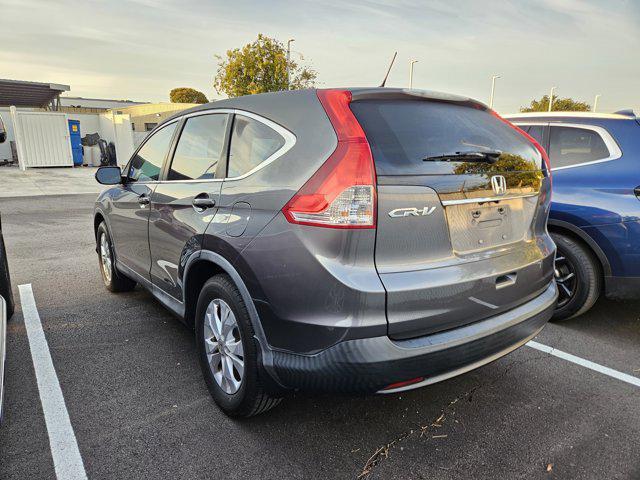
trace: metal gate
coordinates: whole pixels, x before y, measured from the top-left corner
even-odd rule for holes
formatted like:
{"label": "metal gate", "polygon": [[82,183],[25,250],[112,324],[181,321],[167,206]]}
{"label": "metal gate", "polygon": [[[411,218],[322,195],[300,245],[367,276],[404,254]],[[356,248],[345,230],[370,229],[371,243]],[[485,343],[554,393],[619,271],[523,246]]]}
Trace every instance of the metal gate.
{"label": "metal gate", "polygon": [[15,107],[10,108],[13,125],[19,164],[22,170],[31,167],[44,167],[73,166],[73,158],[70,140],[68,123],[66,114],[58,112],[39,112],[17,111]]}

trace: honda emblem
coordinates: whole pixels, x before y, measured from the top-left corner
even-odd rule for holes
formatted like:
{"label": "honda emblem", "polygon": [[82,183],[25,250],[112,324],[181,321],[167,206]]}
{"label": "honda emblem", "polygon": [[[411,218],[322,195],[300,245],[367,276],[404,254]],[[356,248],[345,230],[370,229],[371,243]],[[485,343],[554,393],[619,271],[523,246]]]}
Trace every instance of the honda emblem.
{"label": "honda emblem", "polygon": [[507,190],[507,183],[505,177],[501,175],[496,175],[491,178],[491,184],[494,192],[497,196],[501,196],[505,194]]}

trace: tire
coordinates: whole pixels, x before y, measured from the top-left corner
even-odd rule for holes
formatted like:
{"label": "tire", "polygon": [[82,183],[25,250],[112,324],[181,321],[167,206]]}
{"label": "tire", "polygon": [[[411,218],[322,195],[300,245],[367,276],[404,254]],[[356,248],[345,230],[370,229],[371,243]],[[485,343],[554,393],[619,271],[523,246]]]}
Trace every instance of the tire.
{"label": "tire", "polygon": [[8,263],[4,241],[2,234],[0,232],[0,295],[5,299],[6,305],[7,319],[11,318],[14,312],[15,307],[10,278]]}
{"label": "tire", "polygon": [[558,234],[551,234],[557,246],[555,275],[560,293],[559,302],[553,316],[553,320],[563,320],[576,317],[588,311],[594,304],[601,293],[603,280],[601,264],[588,247],[581,242],[569,236]]}
{"label": "tire", "polygon": [[[101,222],[98,227],[96,236],[98,257],[101,275],[106,288],[112,292],[124,292],[133,290],[136,286],[136,282],[127,277],[116,269],[114,259],[114,251],[111,239],[108,231],[104,222]],[[103,245],[103,239],[106,244]]]}
{"label": "tire", "polygon": [[[268,394],[262,384],[259,371],[258,350],[254,336],[254,330],[245,304],[235,284],[227,275],[221,274],[212,277],[204,285],[199,295],[195,320],[196,339],[201,368],[209,392],[222,411],[230,417],[250,417],[264,412],[276,406],[282,400]],[[222,321],[216,323],[216,318]]]}

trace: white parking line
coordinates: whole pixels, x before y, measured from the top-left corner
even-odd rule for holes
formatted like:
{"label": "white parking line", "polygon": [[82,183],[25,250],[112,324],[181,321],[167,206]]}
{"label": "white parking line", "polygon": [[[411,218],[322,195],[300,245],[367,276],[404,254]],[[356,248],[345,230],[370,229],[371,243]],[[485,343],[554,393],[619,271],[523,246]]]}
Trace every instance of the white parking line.
{"label": "white parking line", "polygon": [[530,347],[555,356],[584,367],[609,376],[630,384],[640,387],[640,378],[615,370],[582,358],[534,341],[531,341],[526,344]]}
{"label": "white parking line", "polygon": [[43,409],[56,476],[58,480],[86,480],[87,478],[83,463],[58,379],[43,330],[33,294],[31,284],[18,285],[22,310],[35,371],[41,404]]}

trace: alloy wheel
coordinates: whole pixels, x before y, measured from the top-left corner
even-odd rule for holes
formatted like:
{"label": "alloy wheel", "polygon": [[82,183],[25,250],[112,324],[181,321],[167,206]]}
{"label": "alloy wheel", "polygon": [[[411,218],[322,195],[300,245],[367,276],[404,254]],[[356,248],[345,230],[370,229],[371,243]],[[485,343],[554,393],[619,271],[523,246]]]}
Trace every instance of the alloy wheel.
{"label": "alloy wheel", "polygon": [[100,236],[100,257],[103,273],[106,281],[109,282],[111,281],[112,264],[111,251],[108,242],[106,234],[102,233]]}
{"label": "alloy wheel", "polygon": [[574,296],[576,292],[577,282],[574,265],[565,256],[557,256],[555,260],[554,276],[559,290],[559,297],[557,307],[558,309],[566,305]]}
{"label": "alloy wheel", "polygon": [[204,327],[204,333],[205,351],[210,369],[216,382],[224,392],[231,395],[237,392],[241,388],[244,372],[244,354],[240,331],[235,315],[227,303],[221,299],[214,299],[209,304],[205,312]]}

